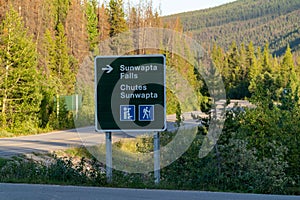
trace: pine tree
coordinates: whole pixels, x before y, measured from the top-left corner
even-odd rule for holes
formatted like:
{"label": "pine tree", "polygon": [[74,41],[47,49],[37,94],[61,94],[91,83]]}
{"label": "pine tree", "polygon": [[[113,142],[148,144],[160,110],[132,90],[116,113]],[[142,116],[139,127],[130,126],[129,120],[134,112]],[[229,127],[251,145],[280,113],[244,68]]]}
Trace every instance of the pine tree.
{"label": "pine tree", "polygon": [[255,91],[256,87],[256,80],[259,74],[261,73],[255,53],[255,48],[254,50],[253,42],[250,42],[247,49],[247,63],[249,71],[249,80],[250,84],[249,87],[249,91],[253,93]]}
{"label": "pine tree", "polygon": [[52,35],[49,30],[46,31],[44,41],[44,48],[47,53],[43,58],[45,66],[44,66],[49,85],[47,86],[53,88],[55,95],[66,95],[74,93],[74,88],[75,78],[77,70],[72,68],[71,56],[68,54],[69,50],[67,44],[67,39],[65,33],[64,27],[61,22],[57,28],[56,35]]}
{"label": "pine tree", "polygon": [[262,70],[263,74],[265,72],[272,73],[271,62],[270,64],[271,55],[269,51],[269,43],[266,43],[264,48],[263,55],[262,66]]}
{"label": "pine tree", "polygon": [[247,63],[247,53],[246,48],[244,44],[245,43],[242,43],[239,51],[239,64],[241,68],[241,75],[240,80],[243,81],[248,81],[248,75],[249,69]]}
{"label": "pine tree", "polygon": [[15,10],[11,7],[7,12],[0,28],[0,66],[0,120],[2,128],[7,128],[12,130],[17,129],[27,128],[29,129],[37,126],[37,114],[39,111],[39,107],[41,100],[41,96],[39,84],[39,74],[37,70],[37,49],[33,41],[31,36],[28,35],[21,18]]}
{"label": "pine tree", "polygon": [[281,86],[283,87],[287,87],[287,86],[290,81],[290,87],[294,92],[297,86],[297,77],[295,69],[294,61],[293,60],[293,56],[290,48],[288,44],[286,51],[286,52],[283,58],[281,65],[280,75],[282,78]]}
{"label": "pine tree", "polygon": [[52,68],[51,71],[52,72],[54,77],[57,77],[59,82],[58,81],[59,88],[57,92],[57,94],[70,94],[74,92],[74,85],[75,81],[76,71],[72,69],[70,57],[68,52],[67,41],[63,24],[59,23],[57,27],[57,34],[55,38],[55,52],[56,50],[54,57],[56,63],[55,64],[55,68]]}
{"label": "pine tree", "polygon": [[[291,88],[291,81],[292,80],[288,81],[286,88],[284,88],[280,96],[280,100],[279,98],[281,105],[278,107],[282,110],[286,110],[291,111],[298,103],[298,93],[297,88],[294,93]],[[294,96],[295,94],[295,98]]]}
{"label": "pine tree", "polygon": [[110,27],[110,37],[113,37],[117,35],[118,34],[128,31],[128,27],[125,18],[125,14],[123,8],[123,0],[110,0],[109,5],[108,11]]}
{"label": "pine tree", "polygon": [[68,121],[69,119],[68,112],[65,108],[64,100],[60,97],[63,95],[69,95],[74,93],[75,78],[77,70],[73,69],[71,56],[69,54],[69,49],[67,45],[67,40],[63,24],[59,23],[56,31],[56,35],[52,35],[50,31],[46,31],[44,41],[44,48],[47,53],[44,57],[45,69],[46,73],[45,78],[47,80],[47,84],[44,85],[43,92],[43,99],[41,107],[40,118],[40,124],[42,127],[49,126],[53,128],[65,128],[65,124],[61,123],[63,121]]}
{"label": "pine tree", "polygon": [[128,26],[125,19],[125,14],[123,10],[123,0],[110,0],[108,9],[107,10],[109,18],[108,20],[110,25],[110,30],[109,34],[112,39],[111,45],[110,46],[113,52],[113,53],[117,55],[126,53],[130,48],[132,45],[131,37],[129,33],[127,32],[128,30]]}
{"label": "pine tree", "polygon": [[236,99],[238,95],[236,89],[237,85],[241,75],[241,68],[239,62],[239,51],[236,42],[233,42],[230,48],[229,53],[227,57],[228,69],[228,77],[225,77],[225,83],[227,88],[226,89],[228,93],[228,97]]}
{"label": "pine tree", "polygon": [[212,51],[212,58],[215,66],[222,74],[223,75],[227,74],[225,70],[227,69],[224,66],[224,51],[223,53],[221,47],[218,47],[216,43],[214,43]]}
{"label": "pine tree", "polygon": [[97,12],[98,8],[97,1],[95,0],[87,0],[87,1],[85,4],[85,13],[87,21],[87,27],[88,37],[90,48],[90,50],[94,50],[98,42],[99,38],[98,23],[98,19]]}
{"label": "pine tree", "polygon": [[52,70],[56,69],[56,62],[55,57],[56,51],[55,36],[55,32],[52,31],[52,32],[48,29],[46,29],[43,39],[41,47],[42,51],[42,53],[40,56],[41,65],[43,68],[44,80],[45,80],[43,84],[42,83],[42,88],[43,98],[41,102],[39,116],[39,126],[43,128],[47,127],[50,119],[51,114],[55,111],[54,100],[54,98],[58,90],[59,83],[58,79],[55,75]]}
{"label": "pine tree", "polygon": [[55,21],[55,26],[57,30],[59,24],[62,23],[64,25],[65,25],[67,16],[68,14],[70,2],[70,0],[55,0],[53,3],[55,7],[55,15],[54,13]]}
{"label": "pine tree", "polygon": [[269,109],[273,109],[274,105],[274,101],[277,100],[276,89],[277,91],[276,83],[275,85],[276,80],[269,72],[265,72],[257,77],[256,80],[256,88],[252,96],[252,101],[254,101],[256,105],[260,105],[261,106]]}

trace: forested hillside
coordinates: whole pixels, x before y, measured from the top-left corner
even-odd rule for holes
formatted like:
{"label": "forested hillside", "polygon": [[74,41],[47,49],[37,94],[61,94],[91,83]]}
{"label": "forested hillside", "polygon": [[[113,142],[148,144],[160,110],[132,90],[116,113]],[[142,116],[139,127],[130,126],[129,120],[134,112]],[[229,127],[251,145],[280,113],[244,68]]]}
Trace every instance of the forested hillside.
{"label": "forested hillside", "polygon": [[[128,54],[138,54],[161,53],[165,54],[167,58],[167,65],[171,68],[170,79],[174,79],[174,74],[172,70],[178,71],[191,85],[203,111],[208,108],[209,96],[203,77],[201,77],[194,61],[188,62],[171,51],[182,51],[188,58],[193,58],[191,47],[181,42],[182,38],[170,35],[157,41],[159,48],[150,50],[142,47],[145,42],[146,33],[140,32],[131,33],[122,38],[117,38],[110,40],[119,34],[140,28],[165,28],[176,31],[177,33],[192,32],[192,36],[205,47],[222,75],[228,98],[237,99],[249,98],[256,94],[258,86],[267,88],[267,79],[275,84],[274,88],[269,88],[274,94],[271,101],[279,102],[283,88],[292,88],[293,94],[297,96],[300,72],[299,67],[299,54],[290,55],[299,45],[299,24],[300,0],[270,0],[266,1],[258,0],[242,0],[219,7],[161,18],[159,14],[150,1],[145,0],[136,5],[126,4],[121,0],[110,0],[107,4],[99,5],[96,0],[0,0],[0,19],[1,23],[0,34],[1,61],[0,76],[0,120],[2,129],[11,132],[39,132],[39,129],[50,129],[74,127],[72,113],[66,108],[64,96],[69,96],[76,93],[83,95],[85,101],[83,101],[86,123],[93,123],[93,83],[93,63],[86,61],[99,54],[112,54],[119,55],[122,48],[135,48],[134,52],[124,52]],[[174,113],[178,111],[179,105],[173,92],[167,91],[167,113]],[[196,107],[186,102],[180,107],[188,110]],[[112,42],[104,47],[98,45],[105,41]],[[84,84],[80,85],[76,80],[83,80]],[[281,57],[270,56],[278,53]],[[180,83],[176,79],[177,88]]]}
{"label": "forested hillside", "polygon": [[[75,94],[83,95],[84,125],[92,124],[94,120],[93,94],[94,90],[93,75],[93,56],[107,54],[119,55],[128,54],[167,53],[160,49],[150,51],[139,47],[145,42],[135,34],[128,34],[123,39],[115,38],[118,34],[125,33],[131,30],[140,28],[151,27],[161,28],[165,27],[182,33],[181,23],[163,23],[157,11],[152,6],[151,1],[144,1],[140,4],[134,5],[125,4],[122,0],[112,0],[100,6],[97,0],[0,0],[0,99],[0,135],[13,135],[27,133],[35,133],[48,130],[74,127],[73,114],[67,107],[65,97]],[[192,65],[180,58],[169,54],[167,64],[185,73],[183,74],[195,87],[199,85]],[[168,92],[169,100],[169,112],[175,112],[176,102],[170,91]],[[134,44],[137,50],[133,52],[121,52],[122,47],[127,48],[132,48]],[[98,45],[106,40],[112,43],[106,45],[107,52]],[[76,84],[77,79],[85,79],[85,83],[81,85]],[[177,48],[185,48],[177,42]],[[186,54],[190,51],[185,49]],[[170,43],[171,39],[165,41]]]}
{"label": "forested hillside", "polygon": [[237,44],[253,42],[256,47],[263,47],[268,40],[270,46],[270,50],[272,54],[279,56],[284,53],[288,42],[293,52],[300,49],[300,27],[299,23],[300,19],[300,0],[238,0],[238,1],[214,8],[178,14],[163,18],[167,21],[179,17],[181,20],[185,31],[193,33],[193,37],[206,45],[211,45],[215,42],[219,45],[226,49],[231,45],[232,41],[236,41]]}

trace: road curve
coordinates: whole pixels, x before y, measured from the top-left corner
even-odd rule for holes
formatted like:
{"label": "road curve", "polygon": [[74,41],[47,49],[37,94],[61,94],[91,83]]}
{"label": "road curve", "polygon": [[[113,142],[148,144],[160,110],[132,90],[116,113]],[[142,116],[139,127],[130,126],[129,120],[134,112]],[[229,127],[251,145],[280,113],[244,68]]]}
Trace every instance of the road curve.
{"label": "road curve", "polygon": [[[45,153],[74,147],[85,146],[93,146],[105,143],[105,133],[97,133],[94,126],[89,126],[91,127],[86,127],[63,131],[58,131],[49,133],[17,137],[9,138],[0,138],[0,157],[7,158],[18,155],[36,153]],[[113,142],[118,141],[123,138],[127,138],[134,137],[140,133],[125,133],[119,132],[117,133],[112,133]],[[175,129],[174,122],[167,122],[168,130]]]}
{"label": "road curve", "polygon": [[[34,152],[39,153],[43,153],[75,147],[86,145],[96,145],[105,142],[105,133],[96,133],[94,127],[85,127],[71,130],[61,131],[36,135],[16,137],[10,138],[0,138],[0,157],[10,157],[21,154],[29,154]],[[113,139],[116,140],[123,138],[129,137],[128,135],[121,133],[113,133]]]}
{"label": "road curve", "polygon": [[206,192],[186,191],[177,191],[155,190],[120,189],[110,188],[83,187],[67,186],[39,185],[15,184],[0,184],[0,200],[30,200],[34,199],[43,200],[66,200],[70,199],[75,200],[146,200],[181,200],[185,199],[192,200],[299,200],[300,196],[285,196],[267,195],[245,194],[223,193]]}

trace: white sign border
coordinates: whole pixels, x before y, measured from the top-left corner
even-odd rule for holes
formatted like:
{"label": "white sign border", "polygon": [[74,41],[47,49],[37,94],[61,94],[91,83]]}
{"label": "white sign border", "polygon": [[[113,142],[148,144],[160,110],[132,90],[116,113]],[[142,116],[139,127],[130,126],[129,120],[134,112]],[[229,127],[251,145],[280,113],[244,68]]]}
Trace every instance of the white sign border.
{"label": "white sign border", "polygon": [[[150,132],[162,132],[167,130],[166,109],[167,104],[166,103],[166,75],[166,56],[162,54],[146,54],[144,55],[131,55],[111,56],[96,56],[94,60],[94,68],[95,78],[94,82],[95,82],[94,88],[95,96],[95,131],[100,133],[111,132],[119,133],[122,132],[139,132],[143,133]],[[97,94],[98,81],[97,68],[97,59],[106,59],[131,58],[152,58],[154,57],[162,57],[163,59],[163,63],[164,83],[164,106],[163,104],[164,109],[163,114],[164,112],[164,127],[161,129],[111,129],[113,130],[107,129],[98,129],[99,122],[98,121],[98,110],[97,101],[98,103]]]}

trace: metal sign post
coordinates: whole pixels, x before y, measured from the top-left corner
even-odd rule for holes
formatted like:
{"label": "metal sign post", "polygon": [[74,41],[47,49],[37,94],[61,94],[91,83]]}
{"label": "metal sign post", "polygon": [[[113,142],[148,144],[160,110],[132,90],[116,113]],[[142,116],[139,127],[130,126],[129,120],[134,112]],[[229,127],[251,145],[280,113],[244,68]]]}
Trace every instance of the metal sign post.
{"label": "metal sign post", "polygon": [[155,184],[159,184],[160,182],[160,133],[158,132],[154,134],[154,180]]}
{"label": "metal sign post", "polygon": [[110,183],[112,182],[112,137],[111,132],[107,132],[105,133],[106,135],[106,172],[107,182]]}

